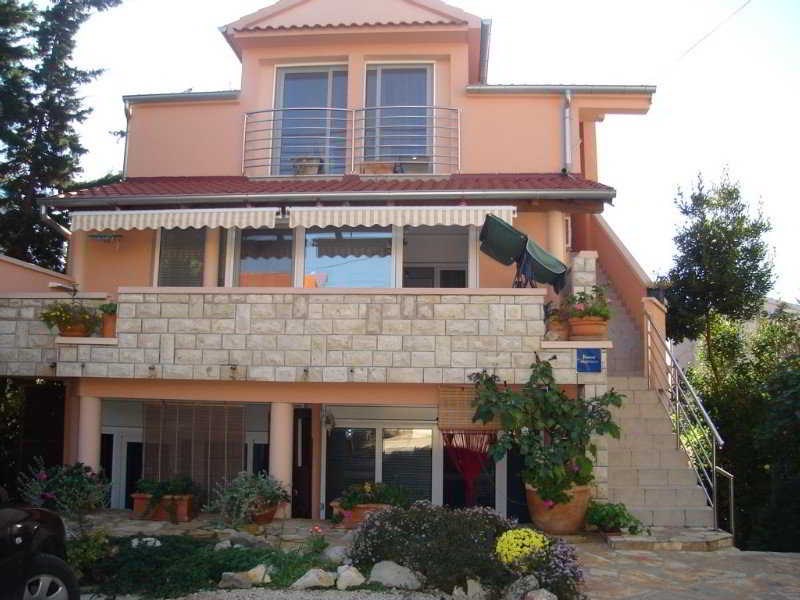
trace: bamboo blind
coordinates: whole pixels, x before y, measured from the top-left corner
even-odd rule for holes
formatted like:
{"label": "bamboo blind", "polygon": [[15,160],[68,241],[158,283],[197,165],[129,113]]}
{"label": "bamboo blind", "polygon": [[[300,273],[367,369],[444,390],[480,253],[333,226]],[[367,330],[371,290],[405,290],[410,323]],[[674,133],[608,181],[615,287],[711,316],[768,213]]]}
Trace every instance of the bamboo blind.
{"label": "bamboo blind", "polygon": [[499,429],[497,423],[493,422],[486,424],[472,421],[475,410],[472,404],[475,394],[475,387],[471,386],[443,386],[439,388],[438,399],[438,427],[443,430],[462,430],[495,431]]}

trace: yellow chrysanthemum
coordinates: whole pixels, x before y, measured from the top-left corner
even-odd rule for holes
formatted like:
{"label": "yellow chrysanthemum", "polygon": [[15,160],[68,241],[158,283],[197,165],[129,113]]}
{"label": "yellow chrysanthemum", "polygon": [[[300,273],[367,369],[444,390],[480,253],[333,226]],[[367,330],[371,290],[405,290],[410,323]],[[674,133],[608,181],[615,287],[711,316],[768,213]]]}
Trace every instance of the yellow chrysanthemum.
{"label": "yellow chrysanthemum", "polygon": [[500,560],[505,564],[510,565],[530,555],[540,551],[547,547],[549,540],[545,535],[530,529],[517,529],[503,533],[498,539],[496,545],[496,552]]}

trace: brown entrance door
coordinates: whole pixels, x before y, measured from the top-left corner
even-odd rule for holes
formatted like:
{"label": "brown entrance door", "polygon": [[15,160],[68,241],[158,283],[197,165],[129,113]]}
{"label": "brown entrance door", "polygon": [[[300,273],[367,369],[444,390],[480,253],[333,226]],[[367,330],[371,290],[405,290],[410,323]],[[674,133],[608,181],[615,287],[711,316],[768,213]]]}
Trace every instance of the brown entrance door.
{"label": "brown entrance door", "polygon": [[293,486],[292,517],[297,518],[311,518],[312,514],[311,499],[312,469],[311,408],[296,408],[294,412],[293,472],[292,477]]}

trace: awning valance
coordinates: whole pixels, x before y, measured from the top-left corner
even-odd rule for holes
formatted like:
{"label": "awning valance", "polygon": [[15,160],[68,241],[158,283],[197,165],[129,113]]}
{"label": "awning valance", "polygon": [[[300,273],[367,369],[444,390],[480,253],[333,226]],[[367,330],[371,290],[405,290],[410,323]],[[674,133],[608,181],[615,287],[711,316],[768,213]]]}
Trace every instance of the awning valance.
{"label": "awning valance", "polygon": [[274,228],[278,209],[273,207],[265,208],[184,209],[140,211],[97,211],[72,213],[72,231],[88,231],[150,229],[167,228],[165,229],[210,228],[257,228],[261,227]]}
{"label": "awning valance", "polygon": [[493,214],[506,221],[513,221],[516,215],[516,208],[512,206],[423,206],[415,207],[393,206],[353,206],[349,207],[289,207],[289,228],[300,226],[304,227],[381,226],[433,226],[437,225],[454,226],[482,226],[487,214]]}

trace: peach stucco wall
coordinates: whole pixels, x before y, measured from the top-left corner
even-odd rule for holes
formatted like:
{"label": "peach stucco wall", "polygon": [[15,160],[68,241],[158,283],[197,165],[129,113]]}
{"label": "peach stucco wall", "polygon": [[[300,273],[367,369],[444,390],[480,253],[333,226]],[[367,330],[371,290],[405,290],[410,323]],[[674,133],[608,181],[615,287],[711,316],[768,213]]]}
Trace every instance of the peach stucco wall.
{"label": "peach stucco wall", "polygon": [[86,231],[75,232],[70,243],[70,271],[79,283],[82,292],[105,292],[114,295],[119,287],[137,285],[148,286],[153,284],[153,269],[156,235],[155,230],[132,230],[116,232],[122,236],[117,240],[108,242],[92,239]]}
{"label": "peach stucco wall", "polygon": [[51,282],[68,284],[72,283],[72,279],[66,275],[45,269],[4,255],[0,255],[0,293],[13,292],[48,292],[53,291],[48,287]]}

